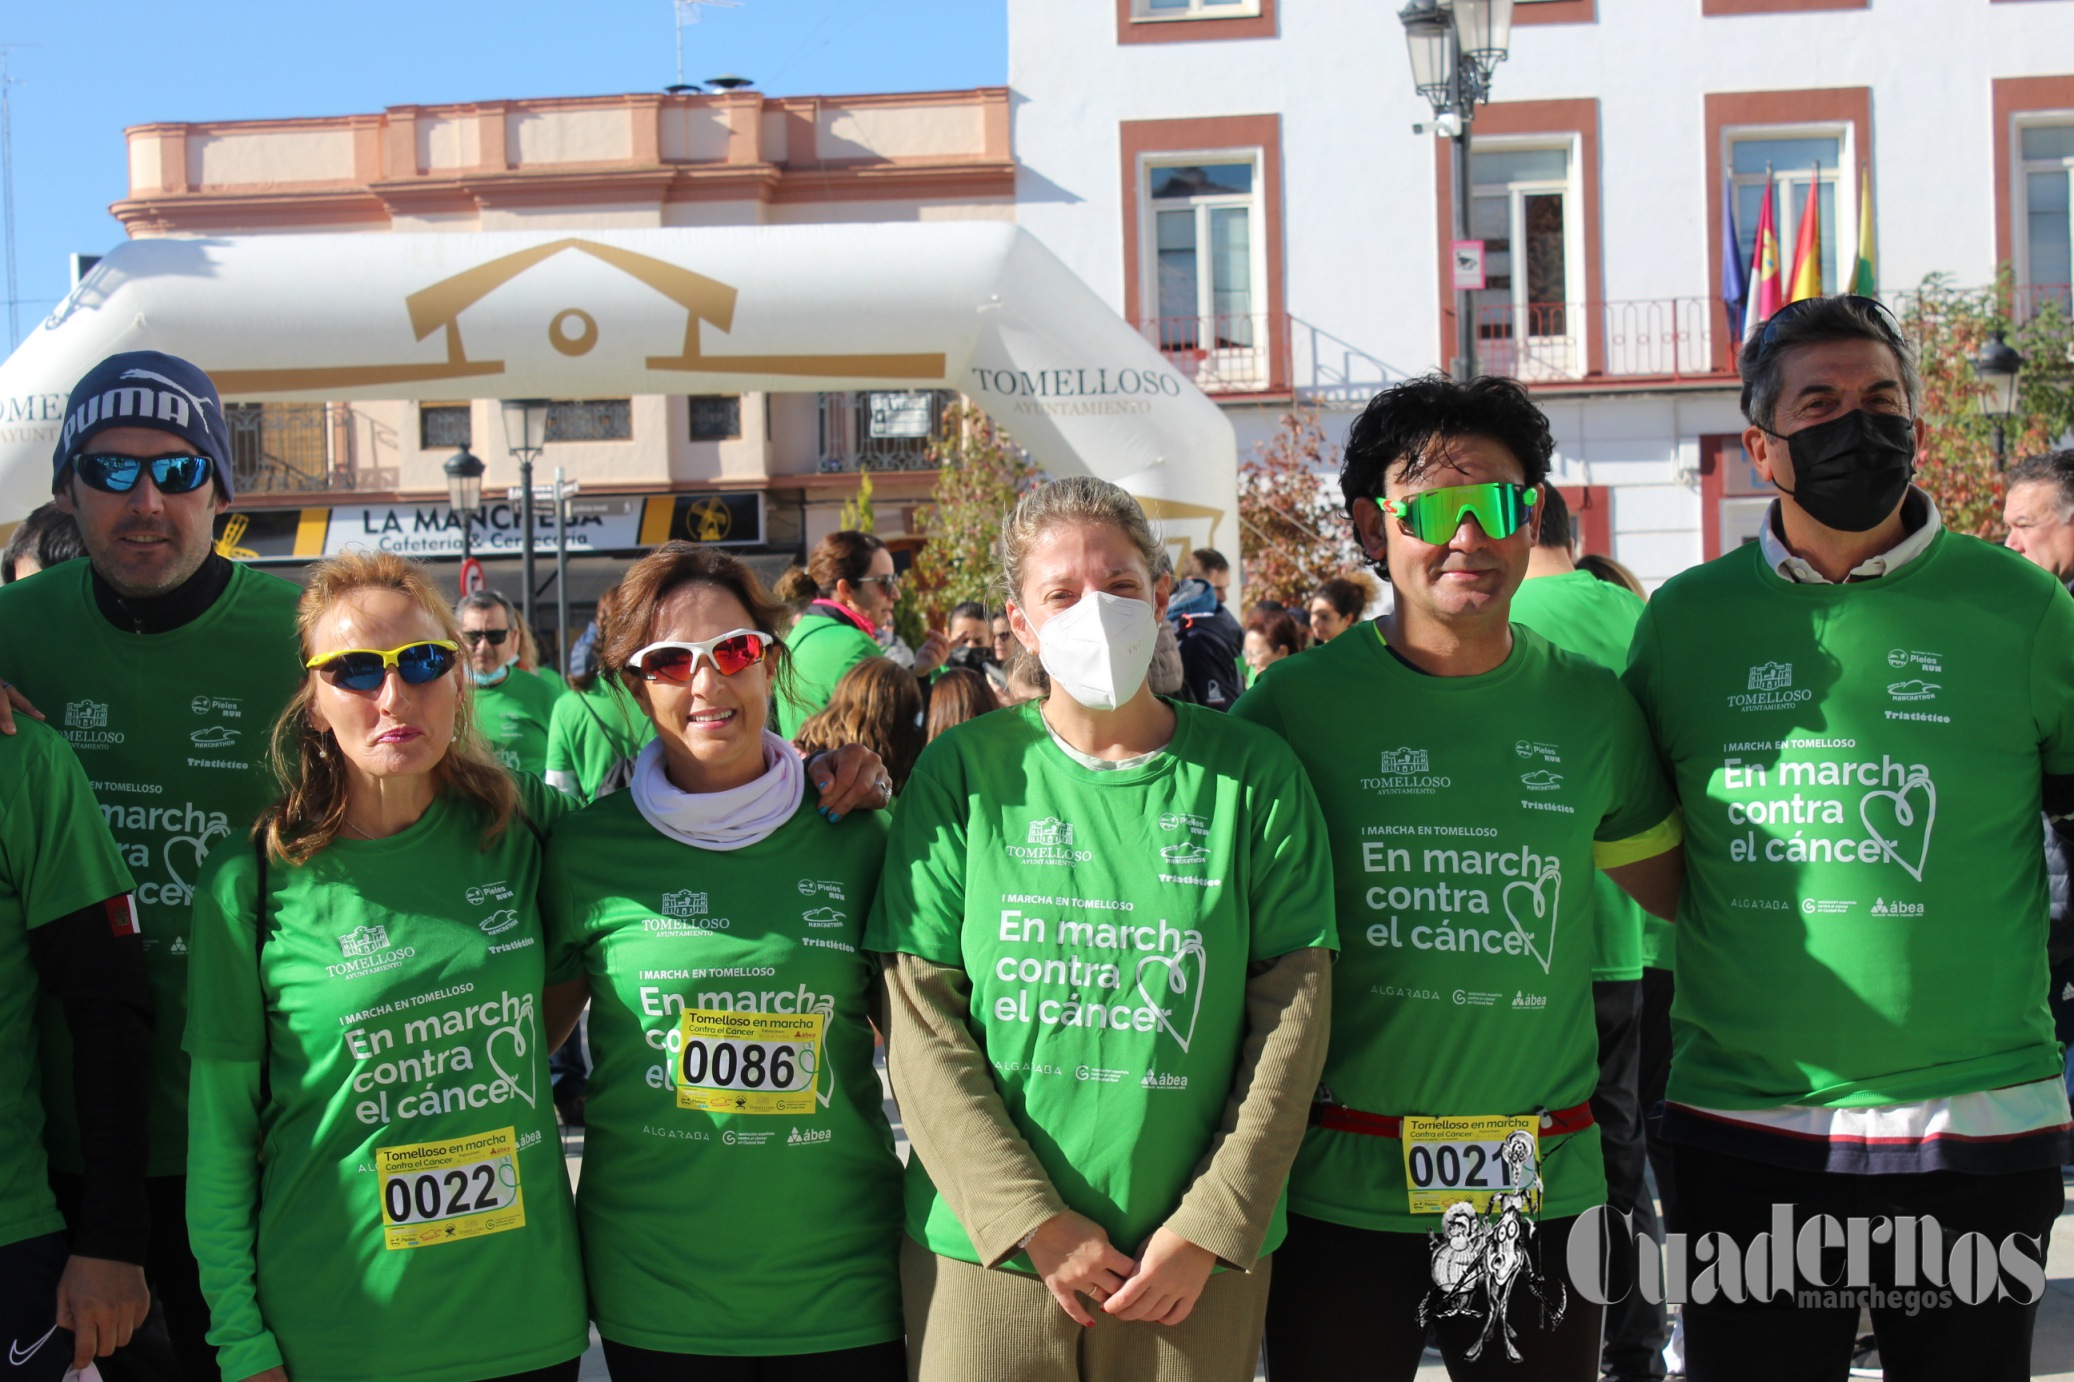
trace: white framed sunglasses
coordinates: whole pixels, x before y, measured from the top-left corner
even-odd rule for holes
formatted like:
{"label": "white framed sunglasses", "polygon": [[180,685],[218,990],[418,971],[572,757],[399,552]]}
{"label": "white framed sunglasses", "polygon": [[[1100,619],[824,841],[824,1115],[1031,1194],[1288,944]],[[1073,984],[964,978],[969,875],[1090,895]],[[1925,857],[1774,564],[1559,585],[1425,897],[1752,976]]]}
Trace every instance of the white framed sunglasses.
{"label": "white framed sunglasses", "polygon": [[760,631],[746,628],[731,631],[703,641],[663,640],[643,647],[629,658],[629,669],[645,680],[685,685],[694,677],[700,660],[708,659],[722,676],[730,676],[765,660],[775,639]]}

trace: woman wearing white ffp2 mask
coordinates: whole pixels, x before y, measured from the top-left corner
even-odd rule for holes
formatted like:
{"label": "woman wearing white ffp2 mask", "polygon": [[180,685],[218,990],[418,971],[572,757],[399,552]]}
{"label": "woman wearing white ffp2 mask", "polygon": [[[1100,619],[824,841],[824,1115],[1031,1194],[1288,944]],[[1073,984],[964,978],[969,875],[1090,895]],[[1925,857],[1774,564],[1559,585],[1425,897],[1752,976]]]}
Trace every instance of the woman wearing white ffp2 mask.
{"label": "woman wearing white ffp2 mask", "polygon": [[1012,1376],[1028,1382],[1249,1382],[1258,1353],[1272,1251],[1283,1234],[1280,1195],[1323,1060],[1334,922],[1323,818],[1292,751],[1219,713],[1159,699],[1146,680],[1170,579],[1152,574],[1160,549],[1137,503],[1113,484],[1079,476],[1044,486],[1020,502],[1001,539],[1011,630],[1051,679],[1045,699],[955,725],[923,751],[902,800],[865,946],[887,957],[889,1069],[913,1143],[901,1268],[909,1350],[919,1382]]}

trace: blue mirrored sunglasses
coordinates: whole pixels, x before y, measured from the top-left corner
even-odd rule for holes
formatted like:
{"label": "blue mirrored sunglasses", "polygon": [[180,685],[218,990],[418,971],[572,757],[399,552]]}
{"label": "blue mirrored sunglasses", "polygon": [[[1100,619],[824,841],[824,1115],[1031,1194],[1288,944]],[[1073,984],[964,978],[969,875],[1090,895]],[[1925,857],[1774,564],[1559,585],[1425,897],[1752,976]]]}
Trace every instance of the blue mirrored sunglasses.
{"label": "blue mirrored sunglasses", "polygon": [[213,462],[206,456],[190,454],[158,457],[147,460],[127,456],[94,454],[76,457],[72,463],[75,473],[92,488],[109,493],[128,493],[134,488],[147,466],[155,487],[163,494],[184,494],[198,489],[207,483],[213,469]]}

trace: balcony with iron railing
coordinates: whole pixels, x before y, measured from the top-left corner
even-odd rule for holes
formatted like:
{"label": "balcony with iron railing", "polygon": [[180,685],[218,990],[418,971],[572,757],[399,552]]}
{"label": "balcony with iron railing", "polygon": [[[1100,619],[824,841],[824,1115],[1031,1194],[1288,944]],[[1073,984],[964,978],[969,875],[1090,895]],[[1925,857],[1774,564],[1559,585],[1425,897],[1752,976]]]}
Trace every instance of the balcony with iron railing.
{"label": "balcony with iron railing", "polygon": [[1244,313],[1156,317],[1132,323],[1166,358],[1173,367],[1210,396],[1286,393],[1291,387],[1288,372],[1290,322],[1286,313]]}

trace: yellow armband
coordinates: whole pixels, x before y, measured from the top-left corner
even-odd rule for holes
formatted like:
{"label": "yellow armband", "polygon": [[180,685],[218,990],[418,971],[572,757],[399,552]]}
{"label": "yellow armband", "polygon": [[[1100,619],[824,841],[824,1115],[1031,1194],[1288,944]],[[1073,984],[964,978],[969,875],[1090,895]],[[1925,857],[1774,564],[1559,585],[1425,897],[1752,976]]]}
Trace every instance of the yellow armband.
{"label": "yellow armband", "polygon": [[1617,841],[1594,841],[1593,858],[1595,866],[1601,870],[1617,868],[1659,855],[1683,843],[1682,808],[1675,809],[1659,824],[1637,835]]}

